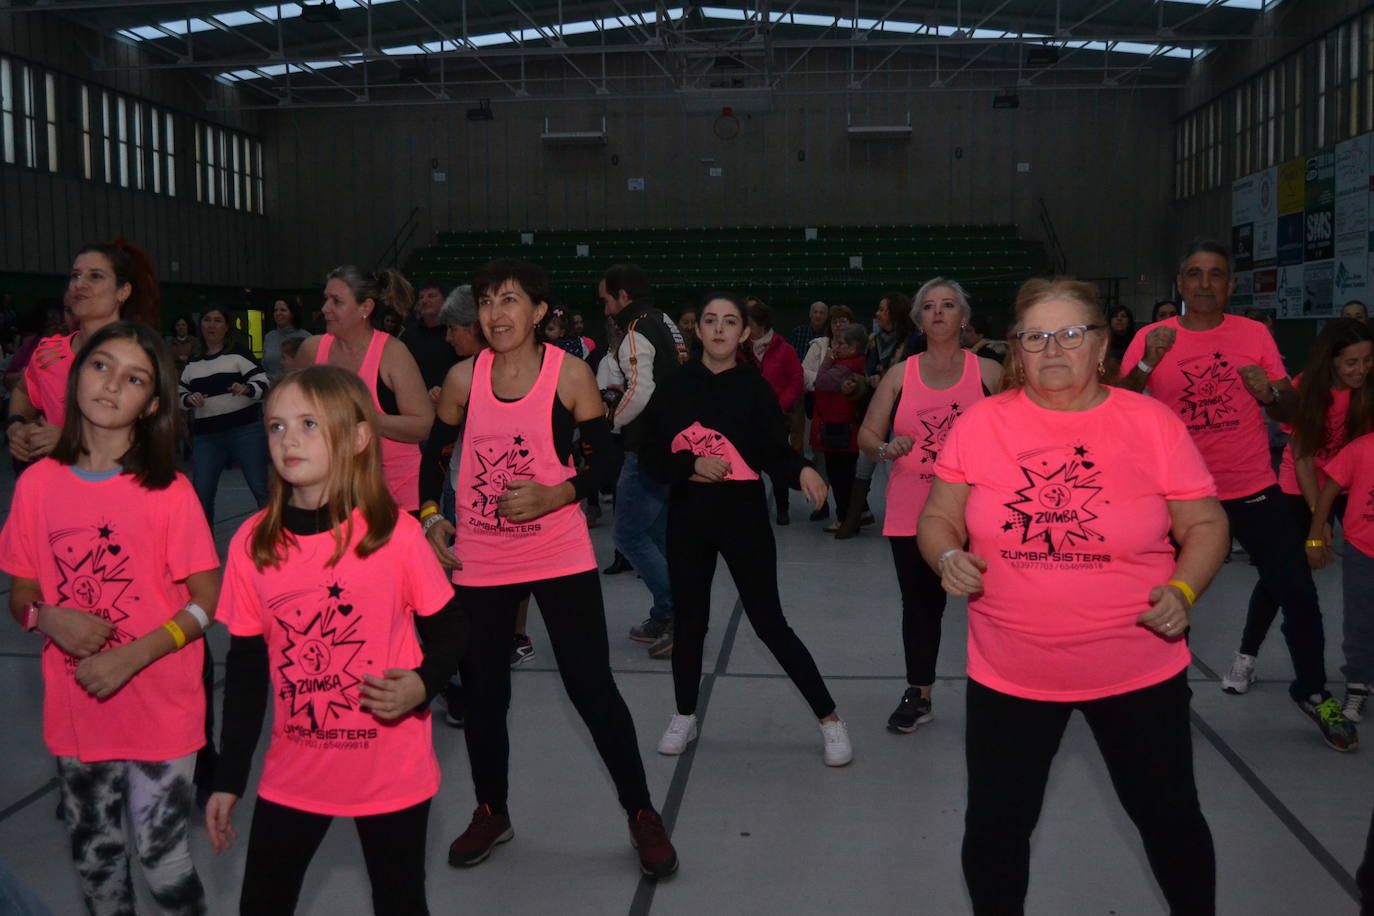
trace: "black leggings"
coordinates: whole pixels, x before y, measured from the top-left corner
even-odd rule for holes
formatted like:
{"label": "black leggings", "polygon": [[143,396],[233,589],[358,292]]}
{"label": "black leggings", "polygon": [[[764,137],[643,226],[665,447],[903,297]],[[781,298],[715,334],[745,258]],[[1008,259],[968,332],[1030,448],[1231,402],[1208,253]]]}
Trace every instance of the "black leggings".
{"label": "black leggings", "polygon": [[652,807],[634,724],[611,672],[603,601],[598,573],[594,570],[567,576],[499,586],[456,586],[469,620],[468,650],[460,668],[466,703],[464,732],[477,802],[504,813],[508,798],[509,740],[506,720],[511,698],[510,656],[517,606],[531,594],[537,603],[567,695],[590,732],[599,753],[616,786],[620,803],[629,816]]}
{"label": "black leggings", "polygon": [[776,547],[768,517],[768,509],[761,481],[687,484],[675,489],[669,501],[667,555],[674,602],[674,639],[672,667],[678,713],[685,715],[696,711],[701,676],[703,648],[708,626],[711,585],[718,555],[724,559],[737,588],[746,615],[757,634],[795,684],[818,719],[826,717],[836,708],[811,655],[784,618],[778,590]]}
{"label": "black leggings", "polygon": [[836,518],[843,521],[847,514],[858,460],[858,451],[826,451],[825,456],[825,464],[829,486],[834,497],[836,508]]}
{"label": "black leggings", "polygon": [[[1255,583],[1250,598],[1239,652],[1253,656],[1258,655],[1260,648],[1280,609],[1280,603],[1272,596],[1262,577]],[[1292,520],[1292,534],[1294,539],[1305,544],[1310,529],[1311,513],[1302,494],[1284,494],[1281,499]],[[1348,496],[1343,494],[1337,498],[1330,515],[1332,522],[1344,517]]]}
{"label": "black leggings", "polygon": [[947,594],[941,586],[940,578],[919,554],[916,536],[892,536],[889,540],[902,601],[902,633],[907,683],[911,686],[932,686],[936,676],[936,662],[941,640],[942,618],[947,602]]}
{"label": "black leggings", "polygon": [[[240,904],[240,916],[287,916],[294,913],[306,871],[334,817],[304,811],[257,798],[251,824]],[[419,804],[393,812],[354,818],[371,886],[373,911],[380,916],[428,916],[425,894],[425,847],[430,799]]]}
{"label": "black leggings", "polygon": [[1303,701],[1313,695],[1328,696],[1324,663],[1324,633],[1317,593],[1301,540],[1295,536],[1291,510],[1277,484],[1249,496],[1221,501],[1234,537],[1248,553],[1259,574],[1259,581],[1273,603],[1282,610],[1281,631],[1285,638],[1294,670],[1294,679],[1289,687],[1290,698]]}
{"label": "black leggings", "polygon": [[1189,710],[1190,690],[1184,671],[1157,685],[1114,696],[1075,703],[1028,700],[998,692],[969,679],[967,702],[966,753],[968,780],[966,823],[962,849],[963,868],[975,915],[1022,914],[1027,887],[1031,835],[1038,820],[1050,767],[1072,711],[1083,711],[1121,802],[1140,833],[1150,865],[1174,916],[1214,913],[1215,859],[1210,831],[1200,809],[1194,779]]}

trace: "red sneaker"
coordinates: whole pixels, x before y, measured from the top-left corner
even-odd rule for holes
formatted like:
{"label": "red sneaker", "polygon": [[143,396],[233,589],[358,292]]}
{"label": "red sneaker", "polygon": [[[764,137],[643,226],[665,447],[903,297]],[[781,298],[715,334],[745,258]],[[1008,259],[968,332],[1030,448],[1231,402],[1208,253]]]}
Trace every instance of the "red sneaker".
{"label": "red sneaker", "polygon": [[497,845],[510,841],[514,835],[508,814],[497,814],[487,803],[478,806],[468,827],[450,846],[449,862],[452,866],[461,867],[473,866],[485,860]]}
{"label": "red sneaker", "polygon": [[641,869],[644,875],[656,879],[666,878],[678,870],[678,858],[659,814],[653,810],[645,808],[639,811],[629,822],[632,844],[638,851]]}

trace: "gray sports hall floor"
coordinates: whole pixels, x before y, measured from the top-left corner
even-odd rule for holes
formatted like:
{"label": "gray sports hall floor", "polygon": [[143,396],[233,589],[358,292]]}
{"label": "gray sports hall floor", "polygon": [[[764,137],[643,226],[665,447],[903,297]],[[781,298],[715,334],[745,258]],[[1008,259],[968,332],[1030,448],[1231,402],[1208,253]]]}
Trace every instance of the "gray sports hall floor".
{"label": "gray sports hall floor", "polygon": [[[826,674],[855,744],[855,761],[843,770],[823,767],[819,733],[801,699],[751,633],[723,567],[717,575],[702,700],[703,736],[681,759],[658,757],[653,748],[673,708],[669,668],[622,635],[648,607],[647,592],[634,576],[603,577],[617,680],[633,712],[653,794],[670,826],[683,864],[678,875],[658,886],[640,881],[623,816],[588,738],[564,696],[536,613],[530,623],[538,657],[513,674],[511,809],[517,837],[476,868],[459,872],[446,864],[447,845],[467,824],[473,802],[461,733],[436,721],[435,738],[445,777],[429,824],[429,896],[433,913],[574,914],[962,914],[969,910],[958,861],[963,804],[963,602],[953,602],[947,616],[934,721],[910,736],[891,736],[883,727],[903,688],[897,592],[888,547],[872,528],[853,541],[836,542],[806,522],[798,494],[793,494],[793,526],[778,530],[784,600],[792,623]],[[1355,914],[1354,879],[1374,798],[1374,724],[1364,749],[1346,756],[1329,750],[1286,696],[1289,665],[1276,627],[1260,663],[1261,682],[1245,697],[1224,696],[1217,687],[1238,638],[1253,573],[1240,554],[1224,570],[1193,618],[1195,752],[1200,790],[1217,848],[1221,914]],[[1056,763],[1033,853],[1028,912],[1039,914],[1156,914],[1165,912],[1132,826],[1120,810],[1087,729],[1075,718]],[[38,645],[14,625],[0,625],[0,689],[4,696],[5,763],[0,781],[0,854],[58,915],[81,912],[62,826],[55,818],[54,764],[41,742]],[[335,823],[307,878],[300,913],[346,916],[369,913],[367,881],[351,824]],[[217,913],[235,912],[249,810],[237,812],[240,846],[215,858],[198,823],[193,832],[194,856]],[[1328,670],[1335,678],[1339,664],[1339,572],[1333,568],[1318,575],[1327,621]],[[221,483],[218,542],[223,549],[250,502],[236,471]],[[609,518],[592,532],[603,562],[610,556]],[[7,505],[13,482],[6,463],[0,482],[0,505]],[[211,637],[221,660],[226,636],[216,630]]]}

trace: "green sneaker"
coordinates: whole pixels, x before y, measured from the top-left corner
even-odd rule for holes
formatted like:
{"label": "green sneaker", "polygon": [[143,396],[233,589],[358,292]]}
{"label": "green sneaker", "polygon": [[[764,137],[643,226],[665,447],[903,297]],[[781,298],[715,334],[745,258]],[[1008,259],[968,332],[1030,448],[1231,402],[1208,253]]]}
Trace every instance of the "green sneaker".
{"label": "green sneaker", "polygon": [[1326,743],[1335,750],[1342,752],[1356,750],[1359,742],[1356,726],[1344,717],[1340,704],[1333,695],[1322,699],[1320,695],[1315,694],[1306,700],[1297,701],[1298,707],[1317,724]]}

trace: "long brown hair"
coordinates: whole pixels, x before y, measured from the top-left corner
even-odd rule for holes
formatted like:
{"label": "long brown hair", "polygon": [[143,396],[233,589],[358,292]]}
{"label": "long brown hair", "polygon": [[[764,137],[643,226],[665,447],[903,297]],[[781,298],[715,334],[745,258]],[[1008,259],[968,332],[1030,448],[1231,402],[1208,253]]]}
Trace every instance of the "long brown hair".
{"label": "long brown hair", "polygon": [[[325,566],[333,566],[343,557],[353,539],[353,511],[358,510],[367,529],[353,551],[360,558],[365,558],[388,543],[398,517],[398,509],[382,477],[379,437],[372,400],[367,389],[355,374],[333,366],[317,365],[290,372],[274,386],[267,398],[267,416],[271,416],[271,402],[284,390],[295,385],[316,407],[315,415],[330,447],[330,469],[325,488],[335,549]],[[283,515],[293,489],[273,469],[266,508],[249,541],[248,550],[258,571],[279,565],[297,541],[283,526]],[[367,446],[359,452],[354,447],[354,434],[359,423],[367,423],[371,433]]]}
{"label": "long brown hair", "polygon": [[117,285],[130,284],[131,294],[120,307],[120,319],[127,321],[138,321],[155,329],[159,327],[160,315],[160,281],[150,257],[140,248],[124,239],[116,239],[107,243],[96,243],[85,245],[75,253],[74,257],[87,253],[98,253],[110,261]]}
{"label": "long brown hair", "polygon": [[[1344,349],[1362,342],[1374,342],[1374,335],[1366,324],[1356,319],[1343,318],[1327,323],[1309,355],[1298,390],[1298,409],[1293,423],[1292,448],[1294,457],[1309,457],[1320,453],[1327,445],[1326,417],[1333,402],[1332,389],[1335,380],[1334,361]],[[1359,389],[1352,391],[1346,421],[1346,441],[1350,441],[1368,431],[1374,421],[1374,395],[1368,382]]]}
{"label": "long brown hair", "polygon": [[[1105,334],[1106,319],[1101,303],[1098,288],[1093,284],[1066,277],[1056,277],[1052,279],[1036,278],[1026,281],[1018,290],[1014,306],[1014,319],[1008,331],[1008,350],[1001,390],[1008,391],[1024,387],[1025,379],[1020,343],[1016,335],[1022,328],[1025,313],[1034,306],[1053,299],[1067,300],[1080,306],[1087,312],[1088,324],[1103,326]],[[1114,368],[1104,365],[1099,377],[1100,384],[1111,385],[1115,380]],[[1085,343],[1093,339],[1091,330]]]}
{"label": "long brown hair", "polygon": [[391,267],[376,273],[365,272],[355,265],[344,265],[329,271],[325,281],[336,279],[343,280],[359,304],[371,298],[375,306],[369,315],[369,322],[376,329],[380,329],[385,310],[389,309],[397,314],[398,318],[404,319],[410,314],[416,298],[415,290],[401,272]]}
{"label": "long brown hair", "polygon": [[51,454],[55,461],[68,465],[76,464],[84,450],[83,419],[78,402],[77,392],[81,371],[93,352],[112,339],[131,339],[144,351],[153,369],[153,395],[157,402],[153,411],[134,420],[131,446],[120,459],[124,473],[134,476],[141,487],[152,490],[166,489],[176,477],[177,376],[169,346],[146,324],[127,321],[118,321],[104,327],[91,336],[76,355],[67,378],[65,412],[61,434]]}

